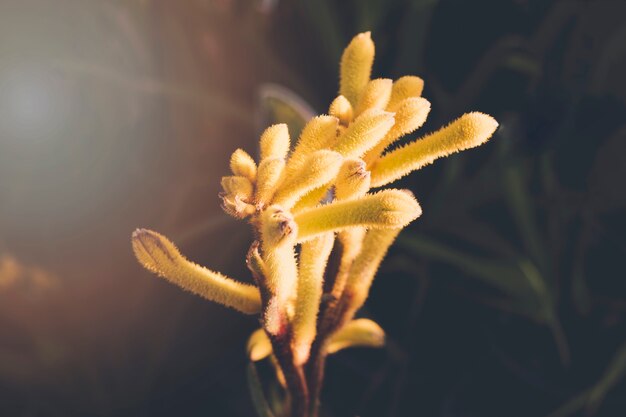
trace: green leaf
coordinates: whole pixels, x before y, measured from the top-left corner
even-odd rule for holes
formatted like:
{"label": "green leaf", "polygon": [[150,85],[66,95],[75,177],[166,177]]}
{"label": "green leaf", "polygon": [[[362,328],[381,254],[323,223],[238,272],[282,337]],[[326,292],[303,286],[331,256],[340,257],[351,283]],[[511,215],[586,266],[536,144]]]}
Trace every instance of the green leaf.
{"label": "green leaf", "polygon": [[482,258],[470,255],[426,237],[422,236],[411,236],[401,235],[398,239],[398,245],[415,254],[456,267],[467,274],[496,289],[511,298],[515,305],[515,311],[536,312],[531,316],[535,318],[540,317],[547,322],[553,318],[551,299],[539,272],[530,261],[524,260],[503,261]]}

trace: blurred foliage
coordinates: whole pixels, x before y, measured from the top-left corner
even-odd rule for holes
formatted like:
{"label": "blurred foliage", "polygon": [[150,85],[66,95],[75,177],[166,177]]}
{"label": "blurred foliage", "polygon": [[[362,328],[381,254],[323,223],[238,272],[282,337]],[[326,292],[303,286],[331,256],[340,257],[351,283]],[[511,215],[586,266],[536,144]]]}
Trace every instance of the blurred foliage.
{"label": "blurred foliage", "polygon": [[[623,416],[626,412],[625,354],[626,330],[626,240],[626,163],[626,3],[619,0],[393,0],[193,1],[176,3],[158,0],[77,3],[67,0],[43,7],[44,1],[3,3],[3,39],[15,49],[0,47],[0,57],[14,57],[52,38],[63,47],[49,47],[38,64],[56,70],[77,100],[71,111],[79,120],[50,131],[52,140],[37,152],[28,142],[0,141],[0,237],[4,272],[7,254],[25,265],[35,265],[60,280],[54,289],[30,298],[31,284],[0,291],[0,415],[113,415],[250,416],[254,408],[243,380],[246,370],[244,340],[255,325],[161,284],[140,272],[130,256],[126,236],[139,223],[180,236],[194,259],[246,280],[245,270],[235,269],[245,254],[244,232],[223,222],[215,195],[226,162],[210,157],[241,146],[253,153],[258,131],[269,119],[292,120],[293,131],[298,131],[297,113],[323,112],[337,90],[336,67],[342,46],[358,31],[371,30],[380,52],[374,74],[418,74],[426,80],[425,96],[434,106],[423,132],[432,131],[468,110],[482,110],[495,116],[502,127],[488,146],[439,162],[400,184],[415,191],[425,214],[397,241],[375,283],[366,311],[384,327],[390,339],[386,352],[340,352],[329,366],[324,407],[327,416]],[[72,149],[53,163],[43,158],[54,149]],[[10,138],[9,119],[2,116],[2,138]],[[270,388],[263,398],[272,404],[278,393]],[[251,385],[258,371],[249,369]]]}

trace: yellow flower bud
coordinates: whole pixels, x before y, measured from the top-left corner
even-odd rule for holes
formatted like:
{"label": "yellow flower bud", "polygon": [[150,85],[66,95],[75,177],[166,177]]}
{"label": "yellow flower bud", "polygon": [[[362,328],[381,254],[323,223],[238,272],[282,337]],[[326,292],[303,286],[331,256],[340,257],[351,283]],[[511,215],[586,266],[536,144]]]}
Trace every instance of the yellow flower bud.
{"label": "yellow flower bud", "polygon": [[373,109],[365,112],[355,119],[341,135],[337,139],[335,144],[332,149],[340,153],[347,158],[360,157],[367,151],[375,146],[384,137],[394,124],[394,114],[380,110]]}
{"label": "yellow flower bud", "polygon": [[335,140],[339,120],[332,116],[322,115],[311,119],[304,127],[297,144],[290,157],[287,169],[288,176],[293,172],[300,168],[306,161],[309,155],[314,152],[325,148],[329,148]]}
{"label": "yellow flower bud", "polygon": [[447,126],[437,131],[400,148],[393,150],[375,162],[372,168],[372,187],[380,187],[396,180],[432,162],[440,157],[446,156],[452,153],[478,146],[487,141],[496,130],[498,123],[490,116],[477,112],[473,112],[464,115]]}
{"label": "yellow flower bud", "polygon": [[385,79],[382,78],[369,81],[364,90],[355,109],[354,115],[357,117],[365,111],[373,109],[385,110],[390,99],[393,83],[391,79]]}
{"label": "yellow flower bud", "polygon": [[297,294],[293,324],[293,343],[294,357],[296,364],[303,365],[308,359],[311,345],[316,335],[317,318],[322,295],[324,274],[328,258],[332,249],[334,241],[334,233],[327,233],[302,244],[299,259]]}
{"label": "yellow flower bud", "polygon": [[261,214],[262,257],[264,262],[266,274],[265,281],[271,296],[269,304],[265,314],[265,329],[272,334],[276,334],[282,330],[282,326],[288,318],[289,304],[296,294],[295,292],[297,280],[297,266],[294,249],[298,228],[290,213],[285,211],[280,206],[271,206]]}
{"label": "yellow flower bud", "polygon": [[403,100],[413,97],[420,97],[422,93],[424,85],[424,81],[420,78],[416,76],[403,76],[395,81],[393,84],[390,98],[386,110],[394,112]]}
{"label": "yellow flower bud", "polygon": [[295,215],[295,221],[298,226],[298,241],[303,242],[325,232],[343,230],[353,227],[360,226],[370,228],[396,228],[405,226],[421,214],[421,208],[411,193],[401,190],[390,189],[371,194],[355,200],[341,201],[304,210]]}
{"label": "yellow flower bud", "polygon": [[329,115],[336,117],[342,125],[347,126],[353,118],[353,111],[352,107],[350,103],[343,95],[339,95],[334,99],[329,108]]}
{"label": "yellow flower bud", "polygon": [[285,158],[289,152],[290,140],[287,124],[277,124],[271,126],[264,131],[260,139],[260,155],[261,161],[270,158]]}
{"label": "yellow flower bud", "polygon": [[329,194],[329,185],[325,185],[312,190],[309,192],[300,199],[292,209],[292,211],[294,214],[306,209],[316,206],[322,202]]}
{"label": "yellow flower bud", "polygon": [[370,287],[380,264],[389,248],[401,230],[401,228],[393,229],[374,229],[368,230],[363,240],[361,247],[361,251],[354,261],[352,266],[349,272],[343,296],[346,300],[350,317],[363,305],[369,293]]}
{"label": "yellow flower bud", "polygon": [[153,231],[145,229],[137,229],[132,236],[132,244],[134,252],[138,260],[145,268],[191,292],[213,301],[235,309],[247,314],[254,314],[260,311],[261,303],[259,291],[257,287],[236,281],[221,274],[207,269],[189,261],[181,255],[177,248],[165,237]]}
{"label": "yellow flower bud", "polygon": [[241,149],[237,149],[232,155],[230,161],[230,167],[232,172],[237,176],[242,176],[248,178],[252,182],[254,182],[256,178],[257,167],[255,162],[251,156],[247,153]]}
{"label": "yellow flower bud", "polygon": [[282,177],[285,166],[285,162],[283,158],[268,158],[261,161],[258,169],[256,189],[256,202],[260,205],[264,205],[271,201],[272,198]]}
{"label": "yellow flower bud", "polygon": [[349,322],[334,334],[330,340],[327,349],[328,354],[333,354],[344,349],[354,347],[367,347],[378,348],[384,346],[385,340],[385,334],[382,328],[376,323],[369,319],[361,318]]}
{"label": "yellow flower bud", "polygon": [[430,103],[426,100],[420,97],[414,97],[403,100],[399,105],[395,114],[395,124],[380,142],[365,155],[364,160],[370,164],[378,158],[388,146],[405,135],[411,133],[421,127],[426,120],[430,110]]}
{"label": "yellow flower bud", "polygon": [[375,54],[375,47],[369,31],[355,36],[346,48],[343,53],[340,64],[340,94],[346,97],[354,107],[357,104],[364,89],[369,81]]}
{"label": "yellow flower bud", "polygon": [[275,195],[273,203],[280,205],[285,209],[289,209],[303,196],[308,192],[331,182],[337,175],[343,159],[339,153],[327,150],[321,150],[315,152],[309,156],[306,163],[283,181]]}

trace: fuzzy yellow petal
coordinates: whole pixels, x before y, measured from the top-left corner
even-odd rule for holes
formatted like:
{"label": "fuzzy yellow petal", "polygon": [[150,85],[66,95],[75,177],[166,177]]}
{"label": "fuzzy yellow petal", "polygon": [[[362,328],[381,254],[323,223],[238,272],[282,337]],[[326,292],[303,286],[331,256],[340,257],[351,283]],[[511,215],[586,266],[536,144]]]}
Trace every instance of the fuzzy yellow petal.
{"label": "fuzzy yellow petal", "polygon": [[381,78],[369,81],[364,90],[355,109],[354,114],[356,117],[365,111],[373,109],[383,110],[387,107],[391,94],[393,81],[390,79],[385,79]]}
{"label": "fuzzy yellow petal", "polygon": [[306,362],[309,356],[310,348],[316,335],[317,318],[322,295],[324,274],[327,262],[334,243],[334,233],[327,233],[302,244],[299,259],[297,294],[293,324],[293,338],[294,360],[300,365]]}
{"label": "fuzzy yellow petal", "polygon": [[247,178],[253,183],[256,179],[257,167],[255,162],[253,158],[247,153],[241,149],[237,149],[231,156],[230,163],[230,167],[232,172],[237,176],[242,176]]}
{"label": "fuzzy yellow petal", "polygon": [[372,167],[372,187],[379,187],[394,181],[432,162],[438,158],[449,154],[481,145],[489,139],[496,130],[498,123],[490,116],[477,112],[472,112],[464,115],[447,126],[433,133],[400,148],[393,150],[378,160]]}
{"label": "fuzzy yellow petal", "polygon": [[349,272],[355,259],[361,251],[362,243],[367,230],[365,227],[356,227],[338,232],[337,236],[337,240],[340,244],[341,250],[341,256],[338,269],[331,293],[336,299],[339,299],[344,290],[348,277]]}
{"label": "fuzzy yellow petal", "polygon": [[360,157],[367,151],[375,146],[388,132],[394,124],[394,114],[377,109],[373,109],[365,112],[355,119],[341,135],[337,139],[335,144],[332,149],[340,153],[347,158]]}
{"label": "fuzzy yellow petal", "polygon": [[357,158],[352,158],[344,160],[344,161],[336,177],[335,184],[335,196],[337,200],[346,200],[355,198],[359,198],[365,195],[369,189],[371,180],[369,171],[367,171],[365,162],[361,159]]}
{"label": "fuzzy yellow petal", "polygon": [[145,229],[137,229],[132,236],[132,244],[135,255],[141,264],[147,269],[187,290],[205,298],[235,309],[247,314],[254,314],[259,312],[261,307],[260,293],[257,287],[238,282],[221,274],[207,269],[189,261],[181,255],[177,248],[165,237],[153,231]]}
{"label": "fuzzy yellow petal", "polygon": [[339,121],[336,117],[325,115],[312,118],[305,126],[299,138],[296,146],[289,158],[287,174],[290,174],[300,168],[306,161],[309,155],[314,152],[322,149],[329,148],[335,140]]}
{"label": "fuzzy yellow petal", "polygon": [[334,99],[329,108],[329,115],[336,117],[342,125],[347,126],[353,118],[353,109],[350,103],[343,95],[339,95]]}
{"label": "fuzzy yellow petal", "polygon": [[285,162],[283,158],[269,158],[264,160],[259,164],[256,187],[256,202],[261,205],[267,204],[272,198],[282,177],[285,166]]}
{"label": "fuzzy yellow petal", "polygon": [[375,47],[369,31],[355,36],[343,52],[340,63],[340,94],[346,97],[354,107],[358,102],[361,94],[369,81],[374,59],[375,51]]}
{"label": "fuzzy yellow petal", "polygon": [[354,347],[369,347],[376,348],[384,346],[385,340],[385,334],[382,328],[376,323],[369,319],[361,318],[349,322],[333,335],[329,342],[327,349],[328,354],[332,354],[344,349]]}
{"label": "fuzzy yellow petal", "polygon": [[370,287],[380,264],[384,257],[388,249],[400,232],[401,228],[394,229],[374,229],[368,230],[362,243],[361,247],[361,251],[354,261],[349,273],[343,296],[347,300],[349,316],[352,316],[364,303],[369,293]]}
{"label": "fuzzy yellow petal", "polygon": [[265,329],[272,334],[280,332],[287,319],[290,299],[295,298],[295,292],[297,280],[297,266],[294,249],[298,228],[290,213],[285,211],[280,206],[271,206],[263,212],[261,218],[262,256],[266,270],[265,282],[271,297],[269,304],[265,312]]}
{"label": "fuzzy yellow petal", "polygon": [[390,98],[387,106],[387,110],[392,112],[396,111],[402,101],[408,98],[415,97],[420,97],[422,93],[424,85],[424,81],[420,78],[416,76],[403,76],[395,81],[393,84]]}
{"label": "fuzzy yellow petal", "polygon": [[406,191],[391,189],[368,195],[356,200],[341,201],[304,210],[295,215],[295,221],[298,225],[298,241],[303,242],[325,232],[342,230],[359,226],[370,228],[395,228],[405,226],[421,214],[421,208],[411,193]]}
{"label": "fuzzy yellow petal", "polygon": [[285,209],[289,209],[303,196],[308,192],[331,182],[336,176],[341,166],[343,159],[339,153],[327,150],[320,150],[311,154],[305,163],[296,171],[292,174],[288,176],[280,186],[274,197],[273,203],[280,205]]}
{"label": "fuzzy yellow petal", "polygon": [[375,147],[368,151],[364,158],[366,162],[370,163],[379,157],[388,146],[403,136],[413,132],[422,126],[426,120],[430,110],[430,102],[420,97],[414,97],[403,100],[400,104],[395,114],[395,123],[385,136]]}
{"label": "fuzzy yellow petal", "polygon": [[260,153],[261,161],[268,158],[285,158],[289,151],[290,143],[290,139],[287,124],[277,124],[269,127],[262,133],[260,140]]}
{"label": "fuzzy yellow petal", "polygon": [[300,199],[292,209],[292,211],[294,214],[312,207],[319,205],[329,194],[329,186],[325,185],[326,186],[319,187],[309,192]]}

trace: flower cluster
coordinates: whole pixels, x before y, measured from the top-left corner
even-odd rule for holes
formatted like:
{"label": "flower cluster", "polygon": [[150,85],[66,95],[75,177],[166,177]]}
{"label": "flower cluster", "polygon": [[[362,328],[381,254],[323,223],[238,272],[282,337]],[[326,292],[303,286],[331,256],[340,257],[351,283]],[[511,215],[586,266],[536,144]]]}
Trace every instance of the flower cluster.
{"label": "flower cluster", "polygon": [[[245,284],[195,264],[184,258],[170,241],[158,233],[143,229],[135,231],[132,241],[135,254],[144,267],[192,292],[247,314],[261,314],[262,328],[250,337],[248,352],[253,361],[273,355],[278,363],[277,372],[290,393],[294,415],[305,415],[319,389],[321,370],[326,355],[350,346],[381,346],[385,335],[378,325],[367,319],[354,319],[354,315],[364,303],[379,265],[400,230],[421,215],[421,208],[410,191],[397,189],[370,190],[380,188],[443,156],[483,144],[498,128],[495,119],[481,113],[468,113],[441,129],[400,147],[391,146],[425,123],[431,104],[422,97],[423,81],[416,76],[404,76],[394,81],[382,78],[370,79],[375,46],[367,32],[357,35],[346,48],[341,59],[339,95],[332,101],[327,114],[310,119],[293,145],[286,124],[272,125],[261,134],[259,162],[240,148],[230,158],[231,175],[222,178],[222,205],[227,214],[249,221],[256,237],[246,259],[256,285]],[[328,263],[331,252],[336,262]]]}

